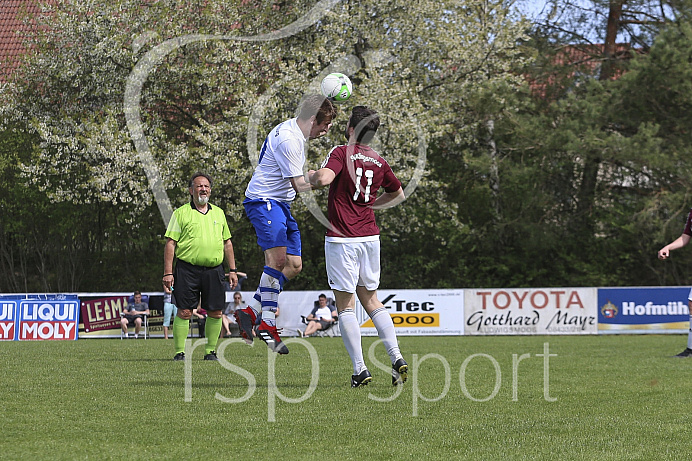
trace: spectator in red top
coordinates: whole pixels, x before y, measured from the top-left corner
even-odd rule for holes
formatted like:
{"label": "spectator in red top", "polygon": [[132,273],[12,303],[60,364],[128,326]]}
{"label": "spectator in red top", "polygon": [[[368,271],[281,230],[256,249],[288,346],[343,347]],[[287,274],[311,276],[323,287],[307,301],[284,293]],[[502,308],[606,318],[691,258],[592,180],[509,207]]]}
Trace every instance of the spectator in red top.
{"label": "spectator in red top", "polygon": [[[380,278],[380,253],[379,230],[375,221],[374,209],[388,208],[404,200],[404,194],[400,182],[395,176],[386,160],[369,146],[380,124],[378,113],[364,106],[356,106],[352,110],[345,132],[348,144],[333,148],[319,171],[309,171],[309,182],[316,187],[330,186],[328,197],[328,210],[329,226],[325,242],[326,269],[329,283],[334,292],[342,338],[352,361],[354,371],[350,385],[355,388],[367,384],[373,379],[363,360],[360,332],[360,326],[355,313],[355,294],[371,318],[388,352],[392,365],[392,384],[397,385],[406,381],[408,366],[400,352],[394,327],[390,314],[376,296]],[[378,198],[377,194],[381,187],[384,191]]]}
{"label": "spectator in red top", "polygon": [[197,308],[192,310],[192,316],[195,317],[198,327],[198,333],[200,338],[205,337],[205,332],[206,322],[208,315],[207,311],[203,308],[202,308],[200,303]]}

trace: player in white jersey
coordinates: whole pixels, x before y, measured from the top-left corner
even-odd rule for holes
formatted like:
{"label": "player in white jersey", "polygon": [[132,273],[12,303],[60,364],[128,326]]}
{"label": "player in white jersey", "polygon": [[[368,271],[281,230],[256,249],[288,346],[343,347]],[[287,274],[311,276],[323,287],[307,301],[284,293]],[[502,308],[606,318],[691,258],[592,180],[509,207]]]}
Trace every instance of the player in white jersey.
{"label": "player in white jersey", "polygon": [[265,255],[265,264],[258,288],[254,296],[256,303],[235,313],[243,338],[250,344],[253,340],[253,327],[258,335],[274,352],[287,355],[288,350],[278,335],[275,318],[279,294],[285,282],[296,276],[302,268],[300,232],[290,210],[290,205],[297,193],[311,190],[312,186],[304,179],[303,168],[306,159],[304,148],[307,140],[317,138],[327,133],[337,112],[336,106],[329,100],[320,95],[309,95],[302,101],[298,116],[280,123],[269,133],[262,146],[258,163],[246,190],[244,207],[257,235],[257,241]]}

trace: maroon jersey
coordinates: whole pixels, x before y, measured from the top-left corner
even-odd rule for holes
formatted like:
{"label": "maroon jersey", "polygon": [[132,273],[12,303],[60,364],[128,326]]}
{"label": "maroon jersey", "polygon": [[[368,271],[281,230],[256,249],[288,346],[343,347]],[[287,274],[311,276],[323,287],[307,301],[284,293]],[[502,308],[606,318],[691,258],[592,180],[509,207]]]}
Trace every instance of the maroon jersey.
{"label": "maroon jersey", "polygon": [[691,209],[688,215],[685,226],[682,234],[686,234],[692,236],[692,209]]}
{"label": "maroon jersey", "polygon": [[331,226],[326,235],[332,237],[363,237],[379,235],[379,229],[376,224],[372,204],[376,199],[378,190],[382,187],[387,192],[396,192],[402,185],[392,171],[388,163],[376,152],[367,145],[357,144],[338,146],[332,149],[322,166],[333,170],[336,176],[330,187],[328,198],[328,216]]}

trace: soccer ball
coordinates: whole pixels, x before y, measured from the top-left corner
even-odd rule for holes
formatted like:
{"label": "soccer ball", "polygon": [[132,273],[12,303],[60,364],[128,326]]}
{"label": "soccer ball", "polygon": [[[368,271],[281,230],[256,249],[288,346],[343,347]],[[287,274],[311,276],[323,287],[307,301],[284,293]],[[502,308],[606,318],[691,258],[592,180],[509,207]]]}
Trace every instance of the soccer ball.
{"label": "soccer ball", "polygon": [[324,78],[321,83],[321,91],[324,96],[336,102],[343,102],[349,99],[352,94],[352,84],[349,78],[344,73],[331,73]]}

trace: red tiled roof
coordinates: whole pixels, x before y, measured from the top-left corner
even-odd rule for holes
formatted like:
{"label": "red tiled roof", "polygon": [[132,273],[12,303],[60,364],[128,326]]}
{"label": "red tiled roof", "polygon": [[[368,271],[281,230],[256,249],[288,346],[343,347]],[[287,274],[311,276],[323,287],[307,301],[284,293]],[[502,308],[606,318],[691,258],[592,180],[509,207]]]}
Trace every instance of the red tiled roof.
{"label": "red tiled roof", "polygon": [[25,50],[22,44],[26,31],[30,30],[31,26],[25,24],[23,19],[29,14],[35,14],[40,12],[40,6],[38,0],[0,0],[0,81],[5,81],[17,66],[21,55],[23,54]]}
{"label": "red tiled roof", "polygon": [[[596,79],[599,75],[601,67],[605,59],[604,52],[605,44],[594,44],[592,45],[568,45],[559,50],[550,60],[553,65],[558,66],[560,70],[552,71],[541,76],[539,80],[530,80],[530,86],[534,95],[540,97],[545,97],[549,87],[557,85],[559,87],[564,85],[564,79],[570,80],[579,74],[586,75]],[[615,54],[612,58],[617,62],[624,62],[631,58],[631,53],[644,53],[641,49],[631,48],[629,44],[616,44]],[[622,67],[616,65],[610,77],[611,80],[618,79],[623,73]],[[569,72],[564,73],[565,69]]]}

